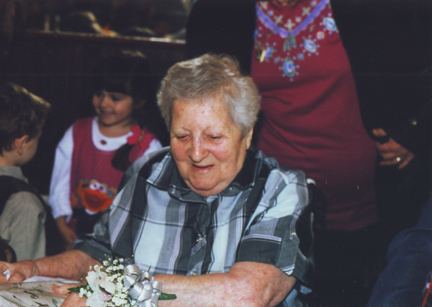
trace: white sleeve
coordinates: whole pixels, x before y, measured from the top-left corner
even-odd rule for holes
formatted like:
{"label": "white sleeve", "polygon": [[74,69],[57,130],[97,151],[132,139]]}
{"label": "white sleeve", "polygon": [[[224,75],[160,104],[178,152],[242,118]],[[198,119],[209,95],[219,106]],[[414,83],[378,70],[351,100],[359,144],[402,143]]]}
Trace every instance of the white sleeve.
{"label": "white sleeve", "polygon": [[150,143],[148,149],[144,152],[143,156],[158,151],[163,148],[161,144],[157,139],[153,139]]}
{"label": "white sleeve", "polygon": [[53,170],[51,178],[50,188],[49,203],[52,209],[52,212],[55,219],[61,216],[72,216],[72,210],[70,200],[70,181],[73,147],[73,142],[72,127],[68,129],[56,148],[54,164]]}

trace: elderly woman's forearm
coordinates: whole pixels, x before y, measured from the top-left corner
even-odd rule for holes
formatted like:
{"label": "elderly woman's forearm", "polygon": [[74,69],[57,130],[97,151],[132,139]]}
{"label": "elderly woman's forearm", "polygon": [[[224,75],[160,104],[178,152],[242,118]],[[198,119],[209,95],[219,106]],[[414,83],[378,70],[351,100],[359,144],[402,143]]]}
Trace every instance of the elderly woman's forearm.
{"label": "elderly woman's forearm", "polygon": [[100,262],[96,260],[87,254],[81,251],[77,250],[71,250],[54,256],[43,258],[38,259],[34,261],[35,266],[33,274],[34,275],[63,278],[73,280],[79,280],[87,275],[90,266],[94,266],[96,264],[100,264]]}
{"label": "elderly woman's forearm", "polygon": [[221,273],[196,276],[162,275],[157,275],[156,279],[164,283],[163,292],[176,294],[177,299],[170,301],[160,301],[160,306],[184,306],[188,305],[201,306],[274,306],[283,300],[291,290],[297,280],[295,278],[287,275],[279,269],[271,265],[251,262],[242,262],[234,265],[228,273]]}

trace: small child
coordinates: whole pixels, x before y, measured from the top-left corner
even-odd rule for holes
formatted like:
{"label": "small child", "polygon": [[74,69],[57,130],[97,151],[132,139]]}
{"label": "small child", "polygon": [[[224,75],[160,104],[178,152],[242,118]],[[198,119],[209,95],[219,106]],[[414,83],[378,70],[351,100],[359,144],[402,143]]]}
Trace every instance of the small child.
{"label": "small child", "polygon": [[54,166],[51,181],[49,202],[52,208],[53,214],[67,247],[77,238],[93,232],[93,227],[97,220],[110,206],[117,192],[117,188],[125,170],[134,161],[145,154],[149,154],[162,148],[160,143],[152,133],[143,127],[143,119],[149,118],[148,106],[153,98],[152,78],[147,59],[140,53],[124,52],[119,55],[115,55],[102,60],[95,73],[92,104],[97,115],[93,118],[78,119],[66,132],[56,150]]}
{"label": "small child", "polygon": [[35,259],[46,256],[46,240],[45,223],[47,215],[40,195],[28,185],[20,167],[30,161],[36,153],[39,139],[42,132],[42,127],[50,106],[48,102],[30,93],[25,89],[15,84],[2,82],[0,86],[0,195],[0,236],[12,247],[16,254],[17,260]]}

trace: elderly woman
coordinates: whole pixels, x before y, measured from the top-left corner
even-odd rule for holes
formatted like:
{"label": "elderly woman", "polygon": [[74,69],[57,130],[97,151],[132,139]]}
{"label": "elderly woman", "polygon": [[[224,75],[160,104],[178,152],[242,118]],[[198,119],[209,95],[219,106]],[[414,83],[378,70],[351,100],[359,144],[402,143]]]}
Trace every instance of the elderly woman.
{"label": "elderly woman", "polygon": [[[307,292],[308,276],[311,272],[310,249],[310,220],[303,213],[309,200],[305,175],[301,171],[281,169],[275,160],[250,147],[254,124],[259,110],[259,95],[251,78],[241,76],[237,62],[230,57],[206,55],[176,64],[168,72],[162,83],[157,99],[171,136],[171,147],[139,160],[127,171],[120,191],[109,214],[102,217],[91,237],[74,242],[74,250],[53,257],[14,264],[1,263],[0,269],[10,269],[12,275],[8,282],[17,282],[34,275],[55,276],[77,280],[86,276],[89,266],[95,264],[107,254],[115,257],[132,258],[141,270],[149,271],[155,279],[163,283],[165,292],[177,294],[176,300],[160,302],[162,306],[302,306],[302,293]],[[76,306],[84,300],[73,294],[64,301],[63,306]],[[60,293],[66,292],[67,286],[55,289]]]}

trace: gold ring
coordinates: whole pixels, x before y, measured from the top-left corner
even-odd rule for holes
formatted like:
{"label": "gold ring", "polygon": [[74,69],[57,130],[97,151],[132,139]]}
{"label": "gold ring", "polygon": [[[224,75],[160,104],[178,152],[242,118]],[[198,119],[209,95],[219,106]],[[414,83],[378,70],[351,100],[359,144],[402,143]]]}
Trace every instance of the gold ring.
{"label": "gold ring", "polygon": [[401,158],[399,157],[397,157],[396,160],[397,162],[401,162]]}

